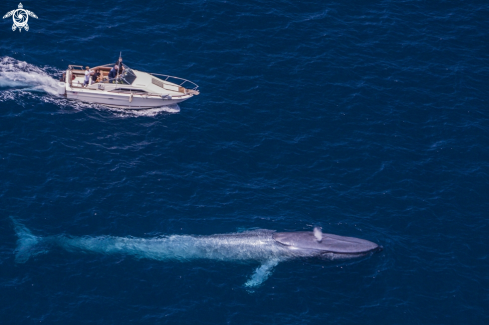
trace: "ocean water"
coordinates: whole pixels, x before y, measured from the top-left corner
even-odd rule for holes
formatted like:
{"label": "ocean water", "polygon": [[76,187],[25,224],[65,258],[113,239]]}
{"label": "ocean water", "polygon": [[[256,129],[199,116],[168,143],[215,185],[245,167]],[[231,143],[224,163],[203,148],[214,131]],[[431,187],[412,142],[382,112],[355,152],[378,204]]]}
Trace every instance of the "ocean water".
{"label": "ocean water", "polygon": [[[11,17],[0,22],[0,324],[6,324],[351,324],[489,324],[489,136],[488,89],[489,61],[488,30],[489,4],[485,1],[238,1],[64,1],[24,1],[22,5],[40,18],[28,18],[30,31],[13,32]],[[12,216],[38,236],[108,236],[149,238],[168,235],[207,235],[257,229],[304,231],[319,225],[325,232],[368,239],[385,247],[382,252],[350,261],[298,260],[278,264],[266,282],[250,291],[243,285],[259,264],[204,260],[186,262],[139,259],[123,254],[86,254],[54,249],[18,264],[15,259],[16,239]],[[95,65],[115,62],[121,50],[125,64],[135,69],[178,76],[197,82],[202,93],[175,107],[131,112],[71,101],[56,96],[56,80],[68,64]],[[17,1],[0,2],[1,15],[17,8]]]}

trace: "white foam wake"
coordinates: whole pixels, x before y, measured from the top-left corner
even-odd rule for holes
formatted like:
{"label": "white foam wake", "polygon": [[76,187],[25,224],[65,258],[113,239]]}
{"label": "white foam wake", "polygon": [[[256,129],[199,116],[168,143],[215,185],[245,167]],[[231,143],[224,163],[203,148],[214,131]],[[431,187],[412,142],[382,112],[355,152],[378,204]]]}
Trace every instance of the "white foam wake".
{"label": "white foam wake", "polygon": [[170,106],[165,106],[156,108],[144,109],[128,109],[108,107],[102,106],[98,106],[97,109],[109,110],[121,117],[128,117],[126,116],[133,117],[152,117],[164,112],[169,113],[180,113],[180,108],[178,104]]}
{"label": "white foam wake", "polygon": [[41,91],[53,95],[57,95],[57,81],[47,73],[47,70],[54,70],[51,68],[42,69],[24,61],[20,61],[10,57],[2,57],[0,60],[0,88],[6,88],[5,91],[14,90]]}
{"label": "white foam wake", "polygon": [[[88,103],[74,100],[70,100],[62,97],[43,96],[39,98],[39,100],[46,103],[50,103],[56,105],[62,109],[72,109],[81,111],[87,109],[94,109],[100,111],[110,111],[114,115],[122,118],[129,117],[153,117],[158,115],[162,113],[179,113],[181,108],[177,105],[167,106],[157,108],[147,109],[132,109],[134,110],[120,108],[108,107],[99,104],[93,103]],[[1,91],[0,93],[0,101],[2,100]]]}

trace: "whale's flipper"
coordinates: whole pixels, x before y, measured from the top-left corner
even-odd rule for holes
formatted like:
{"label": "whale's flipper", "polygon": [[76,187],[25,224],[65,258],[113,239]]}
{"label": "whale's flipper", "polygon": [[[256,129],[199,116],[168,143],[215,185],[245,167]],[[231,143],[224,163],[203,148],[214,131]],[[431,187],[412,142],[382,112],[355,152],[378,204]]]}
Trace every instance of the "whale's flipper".
{"label": "whale's flipper", "polygon": [[29,29],[29,27],[27,23],[24,27],[24,28],[27,32]]}
{"label": "whale's flipper", "polygon": [[15,24],[13,24],[12,27],[12,31],[15,31],[16,29],[17,28]]}
{"label": "whale's flipper", "polygon": [[22,224],[16,220],[12,216],[11,219],[14,224],[14,228],[17,235],[18,236],[15,260],[18,263],[25,263],[31,256],[43,253],[43,251],[39,249],[38,245],[41,239],[41,238],[34,235]]}
{"label": "whale's flipper", "polygon": [[254,287],[259,285],[266,281],[271,274],[273,269],[277,264],[278,266],[279,260],[277,259],[271,259],[262,264],[261,266],[257,268],[251,277],[245,284],[246,287]]}

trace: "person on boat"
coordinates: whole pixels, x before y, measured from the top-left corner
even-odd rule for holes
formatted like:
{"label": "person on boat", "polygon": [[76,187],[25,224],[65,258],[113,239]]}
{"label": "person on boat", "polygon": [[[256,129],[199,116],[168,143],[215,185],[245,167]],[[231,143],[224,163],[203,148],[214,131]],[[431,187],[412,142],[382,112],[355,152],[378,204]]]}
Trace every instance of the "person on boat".
{"label": "person on boat", "polygon": [[108,76],[109,78],[109,82],[114,82],[116,77],[117,77],[117,73],[118,67],[116,64],[110,71]]}
{"label": "person on boat", "polygon": [[118,67],[118,72],[121,76],[122,74],[124,69],[122,61],[122,57],[119,57],[118,62],[117,60],[116,64]]}
{"label": "person on boat", "polygon": [[100,76],[100,72],[99,71],[101,70],[97,69],[96,69],[92,76],[92,84],[97,82],[100,80],[98,80]]}
{"label": "person on boat", "polygon": [[84,83],[85,88],[88,84],[89,85],[90,80],[90,76],[93,72],[94,71],[90,70],[89,66],[86,66],[85,76]]}

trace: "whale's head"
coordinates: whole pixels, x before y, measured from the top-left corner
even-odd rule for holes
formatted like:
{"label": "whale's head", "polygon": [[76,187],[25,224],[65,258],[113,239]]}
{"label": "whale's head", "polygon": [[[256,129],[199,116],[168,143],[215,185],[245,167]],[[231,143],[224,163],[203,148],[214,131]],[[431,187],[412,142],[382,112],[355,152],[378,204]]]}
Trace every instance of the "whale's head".
{"label": "whale's head", "polygon": [[375,243],[362,239],[351,237],[340,236],[332,234],[322,233],[319,228],[315,228],[313,232],[278,232],[273,234],[273,239],[283,245],[287,246],[291,249],[310,253],[310,255],[322,255],[322,254],[345,258],[365,255],[383,249]]}

